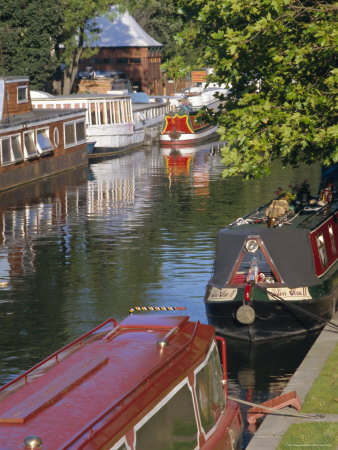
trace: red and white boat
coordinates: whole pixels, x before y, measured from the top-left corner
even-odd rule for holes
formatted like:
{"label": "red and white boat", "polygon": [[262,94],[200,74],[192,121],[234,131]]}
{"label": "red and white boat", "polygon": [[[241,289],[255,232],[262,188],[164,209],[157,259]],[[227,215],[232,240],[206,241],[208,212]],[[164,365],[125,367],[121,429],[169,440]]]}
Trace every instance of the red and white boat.
{"label": "red and white boat", "polygon": [[178,146],[189,145],[199,143],[217,136],[217,127],[199,120],[197,118],[198,110],[196,111],[186,105],[182,105],[178,110],[165,114],[160,139],[161,146]]}
{"label": "red and white boat", "polygon": [[[225,341],[215,336],[215,330],[212,326],[190,321],[188,316],[160,315],[147,315],[131,315],[119,323],[113,319],[109,319],[93,330],[63,348],[4,386],[0,390],[0,448],[10,450],[22,448],[59,449],[116,449],[120,450],[174,448],[192,449],[240,449],[243,424],[238,404],[227,397]],[[223,365],[222,371],[219,354]]]}

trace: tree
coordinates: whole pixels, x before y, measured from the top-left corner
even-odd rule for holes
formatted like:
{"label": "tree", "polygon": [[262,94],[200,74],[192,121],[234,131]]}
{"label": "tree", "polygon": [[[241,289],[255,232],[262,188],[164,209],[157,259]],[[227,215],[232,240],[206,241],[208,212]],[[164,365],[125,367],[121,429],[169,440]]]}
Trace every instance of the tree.
{"label": "tree", "polygon": [[178,81],[186,77],[190,71],[190,67],[186,65],[186,64],[182,56],[177,56],[161,64],[161,68],[166,71],[166,75],[168,79],[174,81],[174,90],[176,93],[177,89]]}
{"label": "tree", "polygon": [[111,18],[115,17],[110,8],[115,2],[108,0],[61,0],[64,8],[64,18],[63,29],[57,44],[56,51],[59,61],[63,66],[62,76],[63,80],[63,93],[67,94],[71,92],[78,69],[79,62],[81,57],[87,58],[98,52],[95,48],[95,41],[99,36],[101,31],[94,19],[106,13]]}
{"label": "tree", "polygon": [[336,113],[335,115],[338,71],[335,67],[337,43],[337,7],[334,1],[278,0],[256,0],[252,2],[245,0],[181,0],[182,5],[197,30],[193,43],[203,54],[202,61],[215,69],[212,81],[228,84],[232,92],[225,98],[219,111],[210,118],[218,122],[221,138],[227,142],[223,150],[224,176],[243,174],[247,179],[269,174],[271,161],[279,157],[285,167],[288,163],[296,167],[302,160],[309,164],[318,161],[328,164],[338,162]]}
{"label": "tree", "polygon": [[141,27],[151,36],[163,45],[162,57],[165,62],[166,60],[182,54],[182,47],[177,44],[174,39],[175,35],[183,28],[184,18],[177,6],[177,0],[168,0],[164,2],[160,0],[138,0],[136,3],[135,0],[129,0],[128,5],[130,8],[130,12]]}
{"label": "tree", "polygon": [[52,76],[58,64],[54,51],[56,40],[61,31],[62,19],[62,7],[59,0],[32,0],[28,2],[25,0],[0,0],[0,32],[1,48],[4,66],[0,71],[6,75],[27,76],[30,78],[30,84],[33,89],[44,89],[46,80]]}

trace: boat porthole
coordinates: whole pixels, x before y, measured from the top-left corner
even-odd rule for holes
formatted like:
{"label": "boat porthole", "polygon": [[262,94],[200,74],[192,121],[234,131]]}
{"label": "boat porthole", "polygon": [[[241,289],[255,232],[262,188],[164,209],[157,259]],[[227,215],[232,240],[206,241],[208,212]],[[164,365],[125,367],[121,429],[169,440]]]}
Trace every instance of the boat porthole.
{"label": "boat porthole", "polygon": [[59,143],[59,131],[57,127],[54,128],[54,133],[53,137],[54,141],[54,146],[57,147],[58,147]]}

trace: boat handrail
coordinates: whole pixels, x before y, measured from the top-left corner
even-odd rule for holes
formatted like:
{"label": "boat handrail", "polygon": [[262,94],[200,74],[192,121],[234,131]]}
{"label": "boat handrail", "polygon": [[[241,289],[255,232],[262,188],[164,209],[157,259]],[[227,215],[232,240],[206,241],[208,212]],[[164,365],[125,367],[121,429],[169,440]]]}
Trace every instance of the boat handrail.
{"label": "boat handrail", "polygon": [[[174,360],[190,346],[196,334],[198,326],[201,324],[198,320],[195,324],[193,332],[187,342],[179,348],[165,360],[159,364],[146,375],[131,389],[103,412],[98,415],[92,422],[81,430],[62,447],[64,450],[68,449],[87,433],[89,433],[89,437],[92,437],[94,433],[93,428],[107,416],[116,408],[121,407],[120,411],[113,417],[115,418],[122,414],[125,401],[135,393],[139,388],[145,384],[149,384],[151,378],[152,378],[165,367],[172,363]],[[136,330],[138,328],[133,326],[132,330]],[[123,331],[122,327],[119,331]],[[142,391],[139,395],[143,395]],[[128,330],[128,327],[124,328]]]}
{"label": "boat handrail", "polygon": [[113,323],[114,327],[117,327],[117,322],[114,318],[110,318],[105,321],[93,329],[65,346],[43,360],[31,368],[9,382],[1,387],[0,388],[0,393],[24,378],[25,384],[28,384],[28,375],[35,371],[42,366],[48,362],[55,358],[55,362],[57,363],[59,362],[58,358],[60,354],[69,349],[75,345],[79,343],[82,345],[82,341],[88,337],[96,333],[100,329],[105,327],[109,323]]}

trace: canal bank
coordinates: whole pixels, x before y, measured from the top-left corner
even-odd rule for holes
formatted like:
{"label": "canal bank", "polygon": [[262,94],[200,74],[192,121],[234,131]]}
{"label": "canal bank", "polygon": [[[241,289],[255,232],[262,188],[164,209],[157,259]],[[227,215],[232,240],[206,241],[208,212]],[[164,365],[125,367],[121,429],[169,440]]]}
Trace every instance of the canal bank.
{"label": "canal bank", "polygon": [[[317,379],[321,371],[337,344],[338,338],[337,329],[328,324],[321,333],[299,367],[291,378],[284,390],[283,394],[288,392],[297,391],[301,403],[303,403],[311,388]],[[332,422],[338,423],[338,415],[334,414],[308,414],[306,418],[302,417],[288,416],[289,413],[295,413],[296,409],[288,407],[282,409],[280,414],[275,414],[267,415],[247,447],[247,450],[269,450],[276,449],[290,426],[295,423]],[[338,311],[331,322],[338,326]],[[296,442],[292,446],[304,446]],[[323,446],[330,447],[323,442]],[[301,411],[298,415],[302,416]],[[284,411],[286,415],[282,415]]]}

